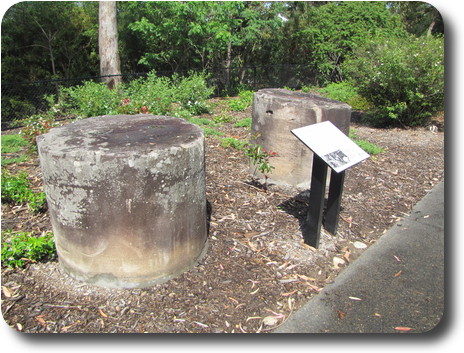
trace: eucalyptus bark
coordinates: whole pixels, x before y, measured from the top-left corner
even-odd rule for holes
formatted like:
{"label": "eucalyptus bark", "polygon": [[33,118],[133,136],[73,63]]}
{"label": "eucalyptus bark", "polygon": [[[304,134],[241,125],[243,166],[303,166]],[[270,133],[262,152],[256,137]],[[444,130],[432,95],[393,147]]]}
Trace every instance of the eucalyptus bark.
{"label": "eucalyptus bark", "polygon": [[100,67],[100,75],[104,76],[103,81],[107,83],[108,87],[112,88],[116,85],[121,82],[121,76],[120,61],[118,45],[118,36],[116,10],[116,1],[99,1],[99,45]]}

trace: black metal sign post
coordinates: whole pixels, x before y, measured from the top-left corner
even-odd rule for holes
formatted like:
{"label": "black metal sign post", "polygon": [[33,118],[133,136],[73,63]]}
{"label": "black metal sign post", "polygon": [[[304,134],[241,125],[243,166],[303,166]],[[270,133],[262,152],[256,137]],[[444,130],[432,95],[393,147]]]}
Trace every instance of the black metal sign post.
{"label": "black metal sign post", "polygon": [[303,236],[305,244],[318,248],[319,244],[321,225],[324,224],[324,228],[332,234],[336,234],[337,229],[342,196],[345,170],[338,173],[331,169],[331,174],[329,186],[329,193],[325,217],[323,219],[326,184],[328,167],[321,157],[314,153],[313,159],[309,205],[309,209],[303,227]]}
{"label": "black metal sign post", "polygon": [[338,227],[339,214],[340,212],[343,189],[345,174],[345,170],[338,173],[331,169],[331,174],[329,188],[329,192],[326,212],[324,222],[324,226],[327,231],[335,235],[337,231]]}
{"label": "black metal sign post", "polygon": [[[292,130],[292,133],[313,151],[313,159],[309,205],[309,209],[303,225],[303,236],[305,244],[318,248],[319,244],[321,227],[324,223],[324,228],[332,234],[336,234],[338,227],[338,223],[346,169],[369,157],[369,155],[365,152],[330,122],[327,121],[322,123],[312,125]],[[326,213],[324,219],[324,206],[328,167],[330,167],[331,171],[328,199]]]}
{"label": "black metal sign post", "polygon": [[310,195],[309,202],[309,208],[303,227],[303,235],[304,243],[317,248],[319,243],[320,233],[322,222],[323,211],[327,176],[327,165],[318,155],[314,154],[313,156],[313,160]]}

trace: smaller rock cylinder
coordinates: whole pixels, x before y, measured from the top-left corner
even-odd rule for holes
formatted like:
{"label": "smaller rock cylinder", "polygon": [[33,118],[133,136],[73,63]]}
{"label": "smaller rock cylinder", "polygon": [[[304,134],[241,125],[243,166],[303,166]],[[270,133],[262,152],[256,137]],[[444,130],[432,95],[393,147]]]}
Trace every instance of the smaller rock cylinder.
{"label": "smaller rock cylinder", "polygon": [[[351,107],[347,104],[310,94],[280,89],[263,89],[254,93],[252,112],[252,137],[251,142],[260,145],[267,151],[274,151],[278,155],[269,159],[269,163],[275,168],[268,175],[268,182],[273,184],[294,187],[298,189],[306,189],[310,187],[312,164],[312,152],[292,134],[290,130],[326,121],[330,121],[344,133],[348,135],[351,112]],[[250,173],[263,180],[264,176],[256,170],[256,166],[250,163]]]}

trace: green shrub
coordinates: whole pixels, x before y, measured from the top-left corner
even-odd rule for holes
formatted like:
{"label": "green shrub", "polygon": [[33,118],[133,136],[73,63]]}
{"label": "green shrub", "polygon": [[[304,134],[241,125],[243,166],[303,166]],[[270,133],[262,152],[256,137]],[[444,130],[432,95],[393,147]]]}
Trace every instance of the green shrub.
{"label": "green shrub", "polygon": [[185,77],[175,75],[171,78],[157,76],[155,71],[151,71],[147,76],[134,80],[128,84],[123,84],[111,90],[103,83],[88,81],[79,86],[62,89],[58,98],[61,106],[67,108],[71,114],[83,117],[88,117],[102,115],[150,113],[160,115],[172,115],[185,118],[205,112],[208,108],[206,102],[213,92],[214,88],[207,86],[205,74],[193,73]]}
{"label": "green shrub", "polygon": [[176,103],[188,111],[193,115],[197,115],[208,111],[207,100],[210,98],[214,91],[214,87],[207,87],[207,75],[203,73],[198,73],[192,72],[186,77],[173,76],[172,83],[173,96]]}
{"label": "green shrub", "polygon": [[444,104],[444,39],[435,37],[408,38],[403,39],[374,40],[361,50],[357,50],[353,56],[343,64],[345,72],[351,79],[361,95],[375,106],[370,112],[371,120],[378,125],[391,125],[412,126],[425,125],[434,113],[443,110]]}
{"label": "green shrub", "polygon": [[344,81],[342,82],[332,83],[323,88],[319,91],[322,95],[328,98],[346,103],[356,110],[366,110],[370,108],[371,104],[363,97],[359,94],[357,89],[349,82]]}
{"label": "green shrub", "polygon": [[30,262],[53,259],[56,255],[56,251],[52,232],[44,233],[38,237],[33,236],[31,232],[24,232],[14,233],[10,230],[2,232],[2,241],[1,256],[2,266],[5,266],[13,268],[17,267],[21,267]]}
{"label": "green shrub", "polygon": [[92,81],[85,81],[82,85],[66,88],[61,93],[66,100],[66,101],[71,113],[85,118],[95,116],[110,114],[116,114],[119,102],[118,89],[110,90],[104,82],[97,83]]}
{"label": "green shrub", "polygon": [[53,115],[48,113],[38,115],[34,115],[28,118],[23,121],[23,127],[20,131],[20,135],[26,140],[29,145],[30,151],[36,151],[37,147],[36,142],[36,137],[40,135],[48,132],[51,128],[56,127],[61,125],[56,121]]}

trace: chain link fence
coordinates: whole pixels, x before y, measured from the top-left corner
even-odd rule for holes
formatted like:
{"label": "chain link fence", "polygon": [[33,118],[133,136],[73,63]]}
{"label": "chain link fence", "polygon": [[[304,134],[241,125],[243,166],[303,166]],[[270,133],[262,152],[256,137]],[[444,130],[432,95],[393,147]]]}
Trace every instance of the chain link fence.
{"label": "chain link fence", "polygon": [[[313,75],[304,65],[284,65],[248,66],[225,68],[219,68],[209,71],[208,84],[215,87],[215,96],[234,95],[241,88],[256,90],[266,87],[278,88],[286,87],[295,89],[308,84],[313,84]],[[93,81],[98,82],[107,76],[96,76],[92,77],[85,77],[65,79],[46,80],[30,82],[1,83],[1,130],[20,127],[22,120],[31,116],[48,110],[50,106],[49,97],[58,95],[61,88],[65,88],[80,85],[87,81]],[[141,77],[145,77],[148,73],[132,73],[120,75],[125,83]],[[156,72],[158,76],[171,76],[175,73],[182,75],[188,75],[187,71]]]}

